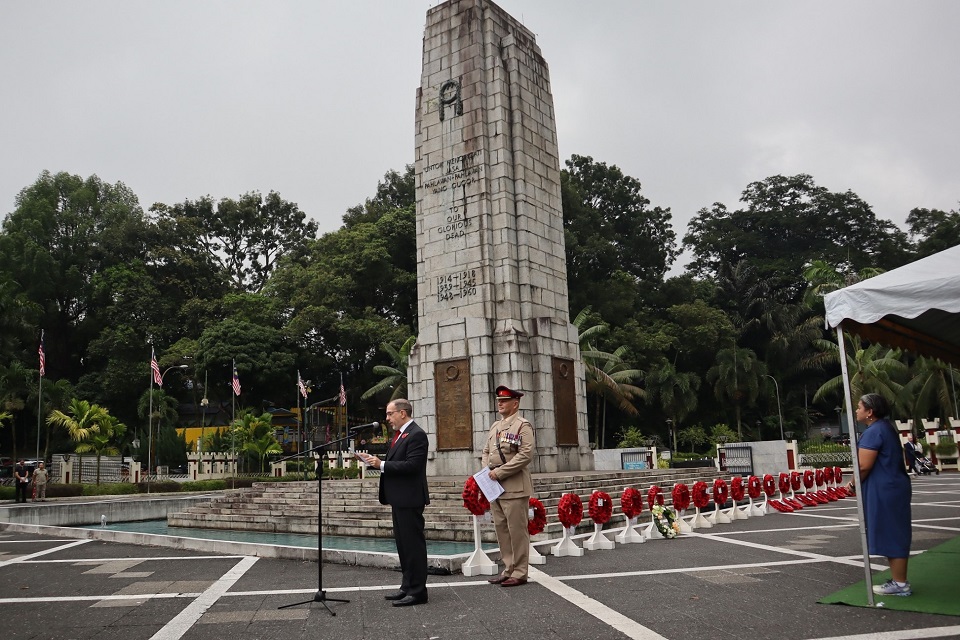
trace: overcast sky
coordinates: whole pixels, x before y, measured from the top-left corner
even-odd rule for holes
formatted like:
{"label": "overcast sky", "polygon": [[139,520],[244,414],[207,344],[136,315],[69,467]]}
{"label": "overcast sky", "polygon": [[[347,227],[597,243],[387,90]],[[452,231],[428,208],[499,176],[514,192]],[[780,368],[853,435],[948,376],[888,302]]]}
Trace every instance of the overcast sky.
{"label": "overcast sky", "polygon": [[[205,196],[235,198],[248,191],[277,191],[317,221],[322,233],[339,228],[345,210],[371,196],[384,173],[413,162],[415,89],[419,86],[425,12],[437,3],[406,0],[297,1],[108,0],[2,0],[0,12],[0,217],[14,209],[16,195],[45,169],[128,184],[144,207]],[[830,191],[852,190],[873,206],[877,215],[902,225],[911,207],[957,209],[960,198],[960,2],[949,0],[768,1],[500,0],[499,5],[531,28],[550,68],[562,161],[577,153],[617,166],[640,181],[652,204],[672,208],[678,240],[698,209],[721,201],[733,210],[746,184],[773,175],[807,173]]]}

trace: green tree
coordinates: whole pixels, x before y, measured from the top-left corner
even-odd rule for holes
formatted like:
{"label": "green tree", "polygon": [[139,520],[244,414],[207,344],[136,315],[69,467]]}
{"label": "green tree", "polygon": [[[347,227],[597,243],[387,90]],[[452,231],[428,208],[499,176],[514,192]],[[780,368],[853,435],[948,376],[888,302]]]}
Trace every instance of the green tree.
{"label": "green tree", "polygon": [[822,298],[828,293],[883,273],[883,269],[871,267],[864,267],[858,272],[853,272],[849,264],[837,266],[831,264],[824,260],[812,260],[804,270],[803,275],[808,284],[803,301],[811,307],[822,306]]}
{"label": "green tree", "polygon": [[111,456],[120,454],[120,450],[116,445],[116,439],[125,432],[126,426],[121,423],[114,417],[107,414],[103,420],[96,429],[91,429],[86,437],[78,443],[75,450],[80,454],[92,452],[96,455],[96,484],[100,485],[101,458],[105,455]]}
{"label": "green tree", "polygon": [[[901,393],[903,385],[897,380],[907,372],[908,368],[901,360],[901,354],[899,350],[889,348],[877,343],[864,347],[861,338],[854,334],[844,334],[847,341],[845,349],[851,394],[854,402],[867,392],[877,393],[884,396],[890,402],[892,407],[903,408]],[[808,360],[806,365],[821,368],[830,365],[839,364],[839,348],[836,343],[826,340],[820,340],[815,343],[820,350],[818,355]],[[842,402],[844,396],[843,375],[838,375],[822,384],[813,397],[814,402],[832,398]]]}
{"label": "green tree", "polygon": [[824,260],[834,265],[849,260],[854,271],[867,267],[891,268],[902,265],[909,257],[907,236],[891,222],[877,218],[871,207],[853,192],[832,192],[815,184],[811,176],[801,174],[790,177],[777,175],[749,184],[741,196],[742,208],[731,212],[722,202],[700,210],[690,223],[682,245],[694,254],[688,269],[700,277],[717,276],[724,264],[733,265],[746,259],[757,271],[758,279],[767,283],[783,302],[798,302],[805,288],[802,273],[805,265],[812,260]]}
{"label": "green tree", "polygon": [[953,386],[951,378],[953,372],[950,366],[938,359],[919,356],[910,369],[910,376],[902,391],[903,403],[914,419],[926,417],[940,418],[942,424],[949,424],[948,419],[956,414],[956,405],[952,394]]}
{"label": "green tree", "polygon": [[236,290],[257,292],[263,288],[280,258],[287,254],[302,251],[307,241],[316,237],[317,222],[307,220],[296,204],[283,200],[278,193],[272,191],[264,198],[259,192],[248,192],[238,199],[224,198],[215,204],[209,196],[171,206],[156,204],[152,209],[157,215],[193,232],[195,252],[203,251],[208,259],[217,264]]}
{"label": "green tree", "polygon": [[715,365],[708,370],[706,377],[708,383],[712,385],[716,398],[723,402],[732,403],[734,407],[738,439],[743,440],[741,414],[744,407],[753,406],[758,396],[761,381],[766,374],[766,367],[751,349],[731,347],[718,350]]}
{"label": "green tree", "polygon": [[413,169],[409,166],[405,174],[388,173],[375,198],[350,210],[344,218],[344,227],[308,243],[303,255],[290,256],[282,261],[265,290],[270,297],[283,302],[285,323],[282,331],[306,353],[315,354],[308,366],[315,380],[329,380],[329,388],[318,387],[318,393],[331,396],[337,392],[341,373],[347,381],[348,388],[368,389],[379,380],[372,370],[372,358],[381,344],[401,344],[416,331],[417,316],[416,265],[416,217],[413,196]]}
{"label": "green tree", "polygon": [[275,437],[272,425],[272,415],[268,412],[258,415],[250,411],[244,411],[231,425],[239,449],[255,457],[259,464],[260,471],[264,472],[266,459],[269,455],[281,453],[282,449]]}
{"label": "green tree", "polygon": [[701,426],[697,425],[693,425],[680,430],[677,434],[677,438],[680,443],[690,445],[690,452],[694,453],[697,447],[709,442],[707,434]]}
{"label": "green tree", "polygon": [[587,307],[578,314],[573,323],[580,332],[580,344],[581,358],[584,364],[587,396],[595,395],[593,430],[599,447],[605,447],[606,406],[609,402],[619,411],[631,416],[640,414],[632,401],[646,398],[646,391],[635,383],[643,379],[644,372],[634,368],[624,359],[627,354],[627,347],[620,346],[612,353],[597,349],[591,342],[608,331],[606,325],[599,323],[587,326],[588,322],[592,322],[591,310]]}
{"label": "green tree", "polygon": [[641,184],[637,179],[627,176],[616,166],[594,161],[592,157],[573,155],[566,163],[566,169],[561,172],[561,189],[571,310],[591,306],[605,317],[616,318],[632,315],[644,294],[659,285],[676,256],[675,236],[670,223],[672,215],[669,208],[651,207],[648,199],[641,194]]}
{"label": "green tree", "polygon": [[960,212],[954,210],[949,212],[935,209],[915,208],[908,215],[906,221],[911,239],[915,241],[918,257],[925,257],[960,244]]}
{"label": "green tree", "polygon": [[13,457],[18,459],[17,430],[17,422],[16,417],[18,413],[22,414],[26,406],[26,400],[30,391],[32,371],[26,368],[18,361],[14,361],[5,366],[0,365],[0,410],[11,414],[11,436]]}
{"label": "green tree", "polygon": [[647,439],[637,426],[631,426],[620,430],[617,448],[636,448],[644,446]]}
{"label": "green tree", "polygon": [[668,417],[670,421],[670,434],[673,445],[673,451],[677,451],[677,430],[679,426],[689,413],[695,409],[698,403],[698,391],[702,381],[695,373],[678,371],[672,363],[664,359],[659,362],[646,377],[646,387],[648,394],[648,401],[656,402]]}
{"label": "green tree", "polygon": [[[52,426],[46,419],[53,410],[65,410],[69,405],[71,399],[75,397],[73,385],[67,379],[61,379],[54,382],[49,380],[43,383],[42,388],[43,399],[39,401],[42,420],[44,424],[44,447],[42,459],[46,460],[49,456],[53,434]],[[38,403],[38,392],[41,386],[37,385],[32,391],[29,400],[31,407]]]}
{"label": "green tree", "polygon": [[416,342],[416,336],[411,336],[401,346],[399,350],[387,343],[381,344],[381,349],[388,354],[392,361],[393,365],[377,365],[372,369],[375,374],[383,376],[383,379],[361,395],[361,400],[367,400],[386,390],[392,390],[390,401],[406,397],[407,389],[407,371],[410,351]]}
{"label": "green tree", "polygon": [[52,174],[44,171],[35,183],[22,190],[16,200],[16,209],[4,220],[0,240],[0,273],[7,274],[18,285],[17,295],[38,312],[37,324],[46,330],[46,347],[49,375],[76,380],[84,369],[82,362],[89,340],[116,319],[103,316],[95,291],[97,276],[114,266],[133,263],[146,254],[147,224],[135,194],[122,183],[107,184],[95,176],[85,179],[65,173]]}

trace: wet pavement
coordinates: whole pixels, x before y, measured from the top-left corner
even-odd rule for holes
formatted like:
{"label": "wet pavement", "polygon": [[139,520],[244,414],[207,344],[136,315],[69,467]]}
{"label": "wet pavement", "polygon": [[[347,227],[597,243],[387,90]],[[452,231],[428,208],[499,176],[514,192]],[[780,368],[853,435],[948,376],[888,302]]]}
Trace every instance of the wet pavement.
{"label": "wet pavement", "polygon": [[[429,576],[429,604],[396,609],[382,597],[398,588],[400,573],[389,569],[317,563],[308,559],[285,559],[54,536],[0,524],[0,603],[3,613],[3,637],[19,639],[279,639],[387,639],[535,638],[539,639],[706,638],[960,638],[960,617],[816,604],[820,598],[864,578],[854,500],[849,499],[789,514],[776,513],[699,530],[674,540],[655,539],[573,557],[547,557],[547,563],[532,569],[530,583],[514,589],[488,585],[485,576]],[[943,475],[914,480],[914,552],[924,551],[960,534],[960,475]],[[321,579],[323,596],[349,602],[316,602]],[[877,571],[886,567],[882,558],[872,559]],[[302,601],[304,605],[279,608]]]}

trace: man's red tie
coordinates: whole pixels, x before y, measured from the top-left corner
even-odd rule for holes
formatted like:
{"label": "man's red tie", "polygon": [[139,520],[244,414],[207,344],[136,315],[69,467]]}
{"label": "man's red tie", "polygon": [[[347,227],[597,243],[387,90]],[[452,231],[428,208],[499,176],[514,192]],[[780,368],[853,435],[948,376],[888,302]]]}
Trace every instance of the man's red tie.
{"label": "man's red tie", "polygon": [[400,431],[395,432],[395,433],[390,445],[390,448],[393,448],[399,438],[400,434]]}

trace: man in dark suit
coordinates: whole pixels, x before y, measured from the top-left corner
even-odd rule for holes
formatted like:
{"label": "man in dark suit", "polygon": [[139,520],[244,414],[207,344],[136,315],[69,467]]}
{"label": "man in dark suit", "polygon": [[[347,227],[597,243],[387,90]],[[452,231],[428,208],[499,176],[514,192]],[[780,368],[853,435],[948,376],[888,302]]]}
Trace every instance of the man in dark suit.
{"label": "man in dark suit", "polygon": [[412,420],[412,405],[407,399],[397,399],[387,404],[386,419],[394,429],[394,435],[384,461],[373,455],[357,454],[366,464],[381,470],[379,489],[379,501],[392,507],[393,528],[402,572],[402,580],[399,592],[386,595],[385,599],[393,601],[393,606],[407,606],[426,603],[428,599],[426,586],[427,568],[427,557],[423,510],[430,501],[426,473],[428,446],[427,434]]}
{"label": "man in dark suit", "polygon": [[20,459],[14,468],[15,496],[15,502],[18,503],[22,502],[26,504],[29,484],[29,472],[24,460]]}

